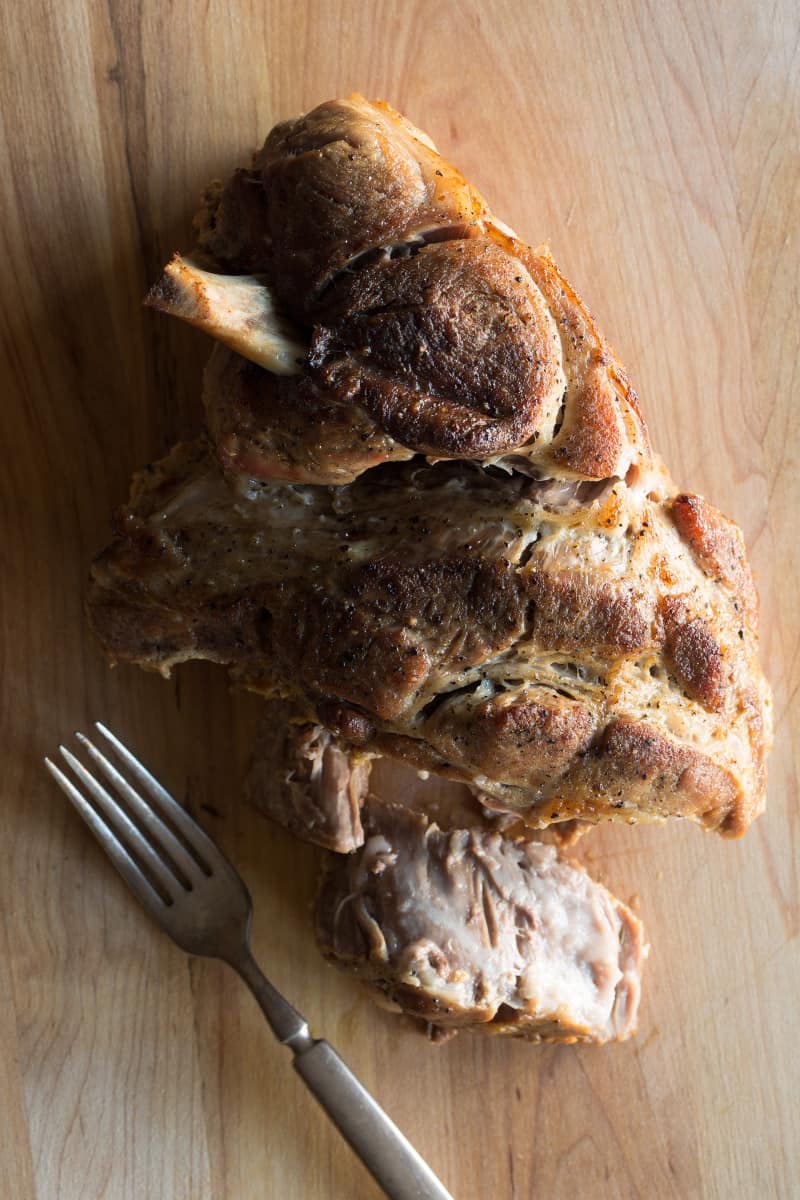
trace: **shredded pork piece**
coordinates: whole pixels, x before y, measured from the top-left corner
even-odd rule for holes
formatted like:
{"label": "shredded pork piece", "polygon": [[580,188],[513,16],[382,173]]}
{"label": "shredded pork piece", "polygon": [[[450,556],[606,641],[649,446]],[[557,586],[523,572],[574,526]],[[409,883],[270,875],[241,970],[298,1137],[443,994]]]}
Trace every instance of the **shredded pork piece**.
{"label": "shredded pork piece", "polygon": [[473,1028],[482,1032],[559,1042],[623,1040],[635,1032],[645,949],[641,925],[629,909],[549,845],[514,841],[497,833],[471,829],[443,831],[424,816],[397,805],[371,800],[366,806],[364,847],[355,854],[331,859],[318,897],[316,921],[319,944],[328,959],[356,974],[403,1011],[443,1029]]}

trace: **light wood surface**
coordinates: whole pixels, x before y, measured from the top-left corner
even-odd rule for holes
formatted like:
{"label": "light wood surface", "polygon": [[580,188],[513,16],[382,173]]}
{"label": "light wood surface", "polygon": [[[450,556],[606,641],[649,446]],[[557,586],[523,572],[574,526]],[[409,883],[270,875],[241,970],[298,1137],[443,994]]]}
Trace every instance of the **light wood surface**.
{"label": "light wood surface", "polygon": [[[147,921],[41,768],[42,754],[98,716],[116,728],[190,806],[238,864],[256,897],[255,948],[267,972],[334,1043],[461,1200],[647,1197],[787,1197],[800,1195],[797,792],[800,407],[798,403],[799,31],[795,5],[675,3],[348,3],[39,1],[0,6],[0,159],[2,512],[2,842],[0,846],[0,1197],[16,1200],[366,1198],[377,1192],[302,1089],[242,985],[220,964],[187,960]],[[633,376],[656,444],[680,482],[704,493],[743,524],[761,585],[764,656],[777,698],[768,814],[734,845],[692,828],[604,829],[587,837],[579,852],[601,879],[640,908],[652,942],[638,1039],[619,1048],[541,1048],[462,1037],[438,1049],[372,1004],[317,956],[308,928],[317,856],[245,808],[238,795],[259,704],[229,690],[223,671],[190,665],[168,683],[128,668],[111,673],[85,631],[81,605],[88,561],[108,537],[110,509],[125,497],[131,471],[198,427],[203,336],[139,307],[144,290],[174,249],[190,246],[189,221],[202,185],[242,162],[275,121],[354,88],[389,100],[425,128],[525,238],[550,241],[559,262],[584,295]]]}

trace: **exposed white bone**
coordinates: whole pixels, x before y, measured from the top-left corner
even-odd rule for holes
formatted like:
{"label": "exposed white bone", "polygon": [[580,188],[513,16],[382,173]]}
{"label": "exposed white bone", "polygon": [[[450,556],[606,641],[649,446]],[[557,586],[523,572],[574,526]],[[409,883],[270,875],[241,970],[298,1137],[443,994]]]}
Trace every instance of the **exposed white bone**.
{"label": "exposed white bone", "polygon": [[298,332],[277,312],[270,290],[259,276],[218,274],[202,269],[191,260],[175,254],[166,267],[161,278],[148,293],[144,303],[196,326],[248,359],[277,374],[288,375],[300,373],[309,348],[300,339]]}

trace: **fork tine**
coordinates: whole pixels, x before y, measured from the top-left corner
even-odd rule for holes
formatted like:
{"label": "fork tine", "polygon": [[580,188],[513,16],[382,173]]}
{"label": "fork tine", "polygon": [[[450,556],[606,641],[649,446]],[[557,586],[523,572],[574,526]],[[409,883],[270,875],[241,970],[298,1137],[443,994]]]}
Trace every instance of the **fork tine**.
{"label": "fork tine", "polygon": [[223,863],[229,865],[221,850],[205,833],[199,825],[144,766],[108,728],[98,721],[94,726],[113,747],[118,756],[127,767],[136,781],[149,797],[155,801],[183,835],[211,873],[213,863]]}
{"label": "fork tine", "polygon": [[129,783],[114,766],[85,735],[77,731],[76,736],[106,779],[128,803],[154,842],[169,855],[175,865],[185,876],[188,882],[197,881],[204,876],[203,870],[197,861],[186,849],[156,812]]}
{"label": "fork tine", "polygon": [[115,834],[72,782],[47,756],[44,763],[50,773],[94,835],[120,874],[148,911],[158,919],[165,906],[163,900]]}
{"label": "fork tine", "polygon": [[65,747],[61,744],[59,751],[103,811],[106,819],[104,823],[121,842],[120,834],[123,833],[130,847],[151,873],[170,901],[174,900],[176,892],[180,887],[183,891],[181,883],[160,857],[153,847],[114,799],[94,778],[78,759]]}

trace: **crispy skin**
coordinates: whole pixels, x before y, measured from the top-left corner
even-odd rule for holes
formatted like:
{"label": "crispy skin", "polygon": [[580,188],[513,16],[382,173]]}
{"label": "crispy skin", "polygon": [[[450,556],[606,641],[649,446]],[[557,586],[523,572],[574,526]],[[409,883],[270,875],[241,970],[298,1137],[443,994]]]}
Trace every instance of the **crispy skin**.
{"label": "crispy skin", "polygon": [[[722,833],[737,836],[745,831],[747,820],[743,812],[746,803],[741,787],[734,774],[691,747],[678,745],[648,724],[624,719],[609,722],[591,753],[572,764],[561,793],[567,798],[564,808],[569,811],[571,794],[583,795],[598,815],[613,809],[621,813],[637,812],[642,798],[646,797],[650,813],[688,817]],[[581,805],[580,816],[585,816]]]}
{"label": "crispy skin", "polygon": [[[96,562],[89,609],[93,626],[112,657],[166,669],[188,657],[206,657],[232,666],[238,679],[257,690],[295,697],[311,720],[338,721],[353,743],[459,780],[536,826],[567,820],[659,820],[677,814],[724,833],[740,833],[763,807],[770,698],[757,662],[755,623],[726,583],[708,578],[674,528],[671,493],[661,473],[583,495],[580,484],[554,489],[519,475],[495,476],[468,464],[388,464],[341,489],[226,480],[201,442],[182,447],[137,480],[131,503],[117,520],[118,539]],[[649,727],[660,740],[659,763],[674,750],[672,767],[641,771],[640,754],[619,738],[625,721]]]}

